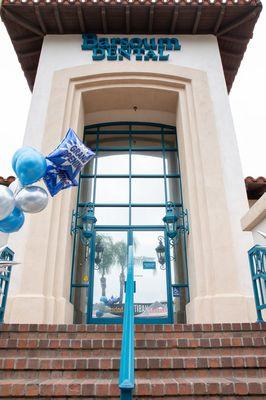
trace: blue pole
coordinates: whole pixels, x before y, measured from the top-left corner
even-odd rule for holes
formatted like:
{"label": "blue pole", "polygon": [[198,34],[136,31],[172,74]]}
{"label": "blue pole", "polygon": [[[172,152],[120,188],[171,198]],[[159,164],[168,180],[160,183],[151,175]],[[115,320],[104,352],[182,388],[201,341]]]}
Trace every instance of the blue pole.
{"label": "blue pole", "polygon": [[133,245],[130,243],[128,251],[128,266],[126,286],[126,294],[124,312],[122,341],[121,356],[119,378],[119,387],[121,390],[120,400],[128,400],[132,399],[132,394],[134,387],[134,284],[133,261]]}

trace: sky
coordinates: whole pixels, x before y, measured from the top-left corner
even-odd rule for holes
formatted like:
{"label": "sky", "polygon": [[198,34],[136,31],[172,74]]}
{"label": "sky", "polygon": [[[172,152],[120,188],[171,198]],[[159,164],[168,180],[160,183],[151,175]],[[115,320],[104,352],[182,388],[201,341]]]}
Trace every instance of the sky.
{"label": "sky", "polygon": [[[244,176],[266,176],[266,103],[265,99],[266,87],[266,53],[265,48],[266,26],[266,8],[265,6],[255,28],[253,39],[250,42],[230,93],[230,101],[242,166]],[[10,40],[5,29],[4,24],[0,21],[0,140],[0,176],[6,177],[14,174],[11,165],[12,155],[22,144],[31,98],[31,94]]]}

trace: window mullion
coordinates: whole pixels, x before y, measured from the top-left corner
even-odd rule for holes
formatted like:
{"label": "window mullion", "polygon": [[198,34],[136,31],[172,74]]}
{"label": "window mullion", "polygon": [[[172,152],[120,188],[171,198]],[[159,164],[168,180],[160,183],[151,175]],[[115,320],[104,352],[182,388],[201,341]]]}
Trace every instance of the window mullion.
{"label": "window mullion", "polygon": [[132,135],[131,133],[132,127],[133,126],[129,125],[129,226],[131,226],[132,221],[132,217],[131,213],[132,209],[131,210],[132,196]]}
{"label": "window mullion", "polygon": [[97,129],[96,150],[95,153],[95,161],[94,172],[93,185],[94,183],[93,192],[93,207],[95,207],[96,193],[96,189],[97,173],[98,157],[99,139],[99,126]]}

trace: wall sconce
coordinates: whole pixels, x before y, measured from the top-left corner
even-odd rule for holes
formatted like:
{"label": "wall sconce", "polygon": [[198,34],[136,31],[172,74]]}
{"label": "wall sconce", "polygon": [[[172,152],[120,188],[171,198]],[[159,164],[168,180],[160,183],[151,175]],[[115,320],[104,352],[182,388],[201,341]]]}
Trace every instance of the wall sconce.
{"label": "wall sconce", "polygon": [[[89,204],[86,204],[81,212],[72,212],[72,216],[71,233],[72,234],[78,231],[79,231],[81,241],[84,246],[88,246],[91,238],[93,234],[94,226],[97,221],[96,217],[94,215],[94,211],[93,207],[91,203],[87,203]],[[75,227],[75,217],[77,220],[77,224]],[[78,224],[78,220],[81,220],[81,224]]]}
{"label": "wall sconce", "polygon": [[166,206],[166,214],[163,219],[164,224],[165,224],[167,236],[171,239],[172,239],[178,240],[178,236],[176,239],[176,237],[180,231],[186,232],[189,233],[188,217],[188,213],[187,210],[178,213],[175,206],[172,202],[168,202]]}

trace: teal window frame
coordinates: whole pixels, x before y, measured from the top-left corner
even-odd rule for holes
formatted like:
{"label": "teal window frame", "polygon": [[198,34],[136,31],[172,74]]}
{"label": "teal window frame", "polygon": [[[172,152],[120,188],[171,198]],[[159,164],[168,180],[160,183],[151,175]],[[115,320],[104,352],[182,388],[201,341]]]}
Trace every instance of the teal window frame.
{"label": "teal window frame", "polygon": [[[168,303],[172,311],[172,290],[170,265],[170,241],[166,234],[163,220],[161,225],[132,225],[132,209],[138,207],[148,208],[153,207],[161,207],[166,209],[168,200],[167,185],[167,178],[178,179],[178,192],[180,196],[179,201],[174,203],[175,207],[181,212],[184,212],[181,177],[176,128],[170,125],[152,123],[123,121],[90,125],[85,126],[83,140],[85,142],[87,135],[96,135],[96,146],[91,148],[96,154],[94,166],[94,170],[92,174],[81,173],[79,177],[79,181],[76,210],[76,214],[89,203],[80,201],[82,182],[86,179],[92,179],[93,194],[91,203],[94,210],[103,207],[125,207],[129,209],[129,218],[128,225],[95,225],[95,232],[100,231],[114,231],[123,230],[128,232],[137,231],[159,230],[164,234],[166,247],[166,264],[168,264],[167,273]],[[132,203],[132,178],[160,178],[164,180],[164,186],[165,202],[161,203]],[[129,180],[129,202],[120,204],[118,203],[96,203],[96,186],[98,178],[108,179],[113,178],[117,179],[126,178]],[[98,160],[97,156],[100,151],[109,152],[128,152],[129,156],[129,174],[97,174],[97,168]],[[158,151],[162,152],[163,162],[163,174],[132,174],[132,154],[140,152]],[[70,302],[73,302],[73,289],[78,288],[88,288],[88,297],[87,324],[93,321],[89,317],[91,310],[90,298],[92,301],[92,285],[94,273],[93,269],[94,263],[94,252],[93,248],[95,240],[93,236],[91,243],[91,249],[90,256],[91,264],[89,282],[85,283],[75,282],[74,276],[75,272],[75,264],[77,241],[77,235],[75,232],[73,243],[72,265],[70,295]],[[132,147],[132,136],[137,134],[146,135],[158,135],[161,139],[161,147],[148,146],[142,147]],[[100,146],[100,135],[108,136],[113,136],[117,134],[129,135],[129,145],[112,147]],[[185,283],[181,284],[186,290],[187,303],[190,301],[187,259],[186,238],[186,232],[182,232],[183,239]],[[166,153],[175,152],[177,164],[177,173],[171,174],[166,174]],[[122,318],[102,319],[92,318],[94,323],[121,323]],[[172,147],[166,147],[165,142],[165,135],[173,135],[175,145]],[[152,323],[172,323],[172,315],[167,318],[158,319],[158,321],[153,320]],[[108,127],[113,127],[115,126],[128,126],[127,130],[108,130]],[[147,130],[134,130],[134,126],[149,127]],[[150,319],[144,322],[144,317],[141,321],[136,319],[136,323],[151,323]],[[77,216],[73,222],[77,227]],[[150,130],[153,126],[156,130]]]}

